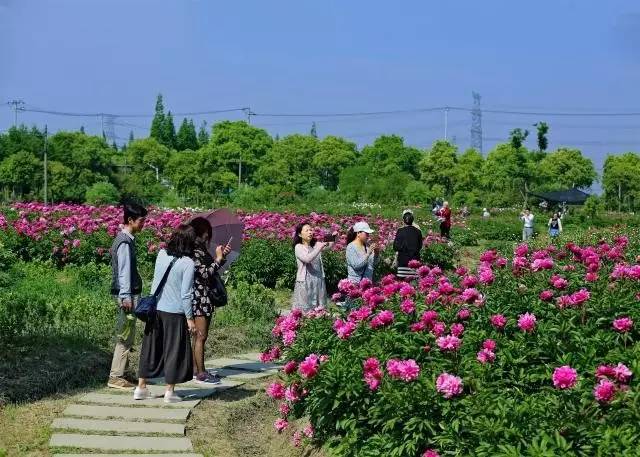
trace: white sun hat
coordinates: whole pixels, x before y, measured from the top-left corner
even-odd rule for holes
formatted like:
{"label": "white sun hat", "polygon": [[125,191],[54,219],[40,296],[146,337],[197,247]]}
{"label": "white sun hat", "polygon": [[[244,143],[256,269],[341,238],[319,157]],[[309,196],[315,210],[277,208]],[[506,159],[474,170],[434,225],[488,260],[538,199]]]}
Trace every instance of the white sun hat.
{"label": "white sun hat", "polygon": [[374,232],[370,227],[367,222],[362,221],[355,224],[354,223],[353,229],[355,233],[364,232],[370,234]]}

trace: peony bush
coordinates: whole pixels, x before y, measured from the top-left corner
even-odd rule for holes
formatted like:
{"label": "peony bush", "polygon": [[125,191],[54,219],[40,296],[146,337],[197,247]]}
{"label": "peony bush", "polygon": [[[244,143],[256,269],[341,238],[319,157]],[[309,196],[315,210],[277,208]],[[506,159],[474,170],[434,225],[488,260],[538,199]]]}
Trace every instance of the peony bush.
{"label": "peony bush", "polygon": [[[342,456],[473,456],[571,455],[590,456],[637,455],[637,442],[640,432],[640,402],[635,377],[640,369],[637,323],[640,313],[640,262],[637,233],[630,231],[632,237],[612,235],[606,240],[592,231],[584,237],[596,239],[593,244],[534,247],[519,244],[508,259],[491,250],[483,253],[474,272],[462,267],[448,273],[435,266],[419,265],[417,279],[405,284],[389,274],[375,284],[365,280],[358,286],[342,280],[334,299],[341,302],[348,297],[354,308],[320,308],[306,314],[297,311],[277,319],[272,332],[275,345],[263,354],[264,360],[282,359],[284,365],[278,379],[267,390],[277,412],[276,430],[292,432],[294,446],[311,440]],[[313,437],[306,437],[301,431],[304,426],[313,428]]]}

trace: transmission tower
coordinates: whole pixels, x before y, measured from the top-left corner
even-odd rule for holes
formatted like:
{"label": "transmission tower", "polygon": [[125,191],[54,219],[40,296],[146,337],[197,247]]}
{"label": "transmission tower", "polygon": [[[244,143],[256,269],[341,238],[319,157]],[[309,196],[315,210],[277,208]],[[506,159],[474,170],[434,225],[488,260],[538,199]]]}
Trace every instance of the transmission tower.
{"label": "transmission tower", "polygon": [[116,116],[107,114],[103,114],[103,132],[109,143],[115,142],[116,137],[114,123]]}
{"label": "transmission tower", "polygon": [[22,100],[12,100],[6,103],[13,106],[14,114],[14,127],[17,128],[18,120],[18,112],[20,111],[24,111],[24,106],[25,102]]}
{"label": "transmission tower", "polygon": [[480,94],[476,92],[472,92],[474,103],[473,102],[471,129],[471,147],[477,150],[482,153],[483,136],[482,131],[482,112],[480,106],[480,102],[481,98]]}

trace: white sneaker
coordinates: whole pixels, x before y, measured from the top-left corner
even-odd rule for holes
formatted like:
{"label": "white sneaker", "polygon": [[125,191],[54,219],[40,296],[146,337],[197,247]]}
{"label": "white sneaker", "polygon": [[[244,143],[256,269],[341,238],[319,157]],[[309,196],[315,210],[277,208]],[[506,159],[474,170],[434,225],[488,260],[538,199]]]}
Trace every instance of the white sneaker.
{"label": "white sneaker", "polygon": [[181,402],[182,398],[173,391],[166,391],[164,397],[164,402],[167,403],[174,403]]}
{"label": "white sneaker", "polygon": [[142,400],[154,398],[150,391],[146,388],[144,388],[136,387],[134,391],[134,400]]}

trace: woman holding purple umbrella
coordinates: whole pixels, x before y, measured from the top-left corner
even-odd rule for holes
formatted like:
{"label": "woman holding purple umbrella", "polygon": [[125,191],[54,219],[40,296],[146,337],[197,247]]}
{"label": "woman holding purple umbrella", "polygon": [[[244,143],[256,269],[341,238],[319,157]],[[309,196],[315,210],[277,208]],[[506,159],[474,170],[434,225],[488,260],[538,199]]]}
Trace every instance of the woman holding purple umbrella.
{"label": "woman holding purple umbrella", "polygon": [[207,247],[212,237],[212,227],[208,220],[202,217],[196,217],[190,222],[190,226],[194,229],[196,236],[195,248],[193,254],[193,259],[195,267],[192,307],[196,330],[192,339],[193,349],[194,380],[198,383],[215,384],[221,382],[218,377],[207,372],[204,363],[205,346],[208,336],[211,320],[214,313],[216,304],[211,293],[211,287],[214,276],[219,274],[218,270],[222,267],[231,248],[228,244],[224,246],[220,245],[215,248],[215,259],[209,254]]}

